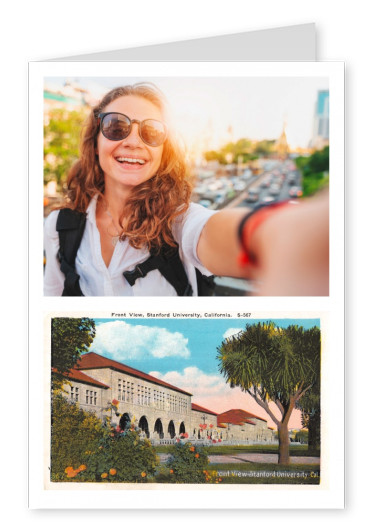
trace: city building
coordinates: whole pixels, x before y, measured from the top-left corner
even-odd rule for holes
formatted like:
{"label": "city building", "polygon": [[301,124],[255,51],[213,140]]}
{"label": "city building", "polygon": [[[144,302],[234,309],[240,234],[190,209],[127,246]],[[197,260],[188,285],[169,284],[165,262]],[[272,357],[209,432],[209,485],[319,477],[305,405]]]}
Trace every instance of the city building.
{"label": "city building", "polygon": [[322,149],[329,144],[329,90],[321,90],[323,91],[318,91],[317,100],[315,104],[314,117],[313,133],[312,137],[311,146],[316,149]]}
{"label": "city building", "polygon": [[286,128],[286,123],[284,123],[282,132],[280,136],[276,141],[273,147],[273,151],[275,151],[280,159],[285,161],[288,156],[290,149],[288,144],[287,139],[285,128]]}
{"label": "city building", "polygon": [[[192,402],[192,394],[160,379],[116,361],[92,352],[82,356],[81,360],[69,373],[64,388],[69,400],[85,410],[94,412],[101,420],[111,414],[111,422],[116,422],[123,430],[129,421],[135,422],[141,430],[141,435],[150,439],[155,443],[172,443],[182,434],[190,439],[206,441],[241,443],[272,442],[274,433],[267,425],[267,420],[240,409],[232,410],[219,414]],[[114,402],[117,408],[109,408]]]}
{"label": "city building", "polygon": [[79,110],[88,105],[88,100],[90,99],[90,95],[87,90],[74,83],[56,84],[47,81],[44,88],[44,103],[45,123],[48,123],[50,112],[55,109],[61,109],[70,112],[78,109]]}

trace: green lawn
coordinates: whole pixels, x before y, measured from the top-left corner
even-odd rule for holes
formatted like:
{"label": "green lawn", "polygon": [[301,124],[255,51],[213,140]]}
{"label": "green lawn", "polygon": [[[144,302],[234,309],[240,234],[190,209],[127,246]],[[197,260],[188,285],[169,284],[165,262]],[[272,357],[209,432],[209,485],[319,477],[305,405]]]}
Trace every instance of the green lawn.
{"label": "green lawn", "polygon": [[[214,443],[212,446],[208,447],[209,455],[232,455],[238,453],[261,453],[278,454],[278,445],[258,445],[226,446],[216,446]],[[290,456],[301,456],[320,457],[320,451],[308,451],[308,445],[303,444],[298,446],[290,446]],[[171,447],[167,445],[165,446],[155,446],[156,452],[160,454],[165,454],[171,452]]]}

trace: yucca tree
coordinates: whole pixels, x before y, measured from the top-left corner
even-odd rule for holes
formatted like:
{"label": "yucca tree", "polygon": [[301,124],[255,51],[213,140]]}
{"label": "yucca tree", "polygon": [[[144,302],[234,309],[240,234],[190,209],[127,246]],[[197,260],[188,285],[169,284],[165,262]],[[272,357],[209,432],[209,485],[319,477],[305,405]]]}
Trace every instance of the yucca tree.
{"label": "yucca tree", "polygon": [[[268,414],[278,427],[279,445],[279,464],[289,464],[289,443],[288,424],[292,413],[297,403],[311,388],[316,380],[320,378],[320,330],[316,327],[306,331],[300,326],[290,326],[285,329],[277,327],[273,322],[247,325],[244,331],[223,341],[218,350],[218,358],[220,362],[220,372],[225,375],[227,382],[233,387],[237,386],[250,395]],[[270,408],[271,401],[277,406],[280,414],[275,414]]]}

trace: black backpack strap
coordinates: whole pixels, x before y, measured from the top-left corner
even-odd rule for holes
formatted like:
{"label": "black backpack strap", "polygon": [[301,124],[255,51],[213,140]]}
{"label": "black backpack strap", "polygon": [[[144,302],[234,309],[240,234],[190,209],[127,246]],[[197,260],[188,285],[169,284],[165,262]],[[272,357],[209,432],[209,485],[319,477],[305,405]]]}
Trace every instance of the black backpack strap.
{"label": "black backpack strap", "polygon": [[128,271],[122,272],[125,278],[132,287],[138,278],[143,278],[152,270],[158,269],[164,278],[173,286],[176,291],[178,296],[191,296],[193,292],[183,265],[180,258],[178,246],[172,247],[164,246],[158,253],[151,251],[151,254],[149,258],[135,267],[132,271]]}
{"label": "black backpack strap", "polygon": [[216,286],[214,281],[215,277],[214,275],[209,276],[203,275],[196,267],[196,276],[197,282],[198,296],[214,296]]}
{"label": "black backpack strap", "polygon": [[86,222],[86,213],[77,212],[68,208],[59,211],[57,220],[56,229],[59,235],[59,244],[58,259],[60,263],[60,268],[65,277],[64,288],[62,296],[83,296],[79,283],[79,276],[76,271],[75,266],[75,260],[82,238]]}

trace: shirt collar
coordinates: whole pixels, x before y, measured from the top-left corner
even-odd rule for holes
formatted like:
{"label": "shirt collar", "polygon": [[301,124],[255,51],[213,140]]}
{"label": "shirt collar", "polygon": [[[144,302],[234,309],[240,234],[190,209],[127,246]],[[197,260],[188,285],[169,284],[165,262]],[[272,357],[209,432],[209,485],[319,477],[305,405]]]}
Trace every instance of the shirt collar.
{"label": "shirt collar", "polygon": [[86,211],[87,213],[87,220],[91,223],[95,225],[96,225],[96,209],[97,205],[98,195],[95,195],[91,200]]}

